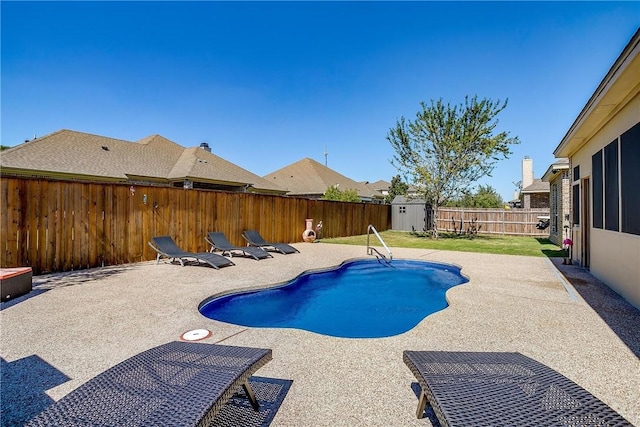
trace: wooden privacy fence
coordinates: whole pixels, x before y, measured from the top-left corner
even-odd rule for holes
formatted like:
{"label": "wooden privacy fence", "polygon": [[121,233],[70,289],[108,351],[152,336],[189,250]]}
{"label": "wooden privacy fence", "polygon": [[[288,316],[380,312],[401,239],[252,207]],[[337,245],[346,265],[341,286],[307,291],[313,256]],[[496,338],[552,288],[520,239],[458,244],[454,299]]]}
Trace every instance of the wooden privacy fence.
{"label": "wooden privacy fence", "polygon": [[256,229],[268,240],[282,242],[301,242],[306,218],[314,218],[314,224],[323,220],[322,237],[339,237],[366,233],[368,224],[373,224],[379,231],[391,228],[390,206],[360,203],[347,203],[245,193],[232,193],[204,190],[116,184],[86,183],[18,178],[0,177],[1,204],[0,267],[32,266],[34,274],[63,271],[152,260],[157,254],[147,245],[152,236],[170,235],[185,250],[195,252],[208,251],[204,237],[208,231],[223,231],[233,244],[245,245],[240,233],[246,229]]}
{"label": "wooden privacy fence", "polygon": [[542,230],[535,228],[539,221],[538,216],[549,216],[549,209],[503,209],[459,208],[439,208],[437,223],[439,231],[448,231],[452,232],[461,230],[464,231],[474,226],[478,231],[478,234],[491,234],[518,235],[540,237],[549,237],[549,228]]}

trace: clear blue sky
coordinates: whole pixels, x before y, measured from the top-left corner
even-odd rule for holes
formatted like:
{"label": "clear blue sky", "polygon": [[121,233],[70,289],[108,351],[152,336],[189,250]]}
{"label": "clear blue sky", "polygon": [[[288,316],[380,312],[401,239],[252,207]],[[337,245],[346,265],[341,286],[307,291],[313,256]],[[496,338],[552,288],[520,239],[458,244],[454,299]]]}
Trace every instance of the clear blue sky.
{"label": "clear blue sky", "polygon": [[513,181],[520,181],[522,157],[533,157],[535,177],[540,177],[553,160],[552,152],[640,23],[640,2],[256,2],[1,2],[1,144],[10,146],[64,128],[133,141],[155,133],[188,147],[207,141],[216,154],[261,176],[308,156],[322,163],[327,146],[329,167],[358,181],[390,180],[397,172],[389,162],[394,152],[384,137],[400,116],[413,119],[422,101],[441,98],[459,104],[467,94],[510,101],[506,110],[501,114],[499,128],[522,140],[509,160],[499,162],[492,178],[481,181],[495,187],[506,201],[513,197]]}

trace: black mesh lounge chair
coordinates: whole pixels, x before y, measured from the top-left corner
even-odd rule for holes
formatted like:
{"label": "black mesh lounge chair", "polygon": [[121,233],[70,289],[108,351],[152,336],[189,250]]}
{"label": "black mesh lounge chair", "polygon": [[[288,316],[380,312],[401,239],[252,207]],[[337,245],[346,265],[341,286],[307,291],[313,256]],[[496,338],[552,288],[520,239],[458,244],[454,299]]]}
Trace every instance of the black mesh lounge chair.
{"label": "black mesh lounge chair", "polygon": [[238,247],[231,244],[222,232],[209,232],[205,239],[211,246],[210,252],[217,250],[221,251],[223,255],[227,254],[232,258],[235,252],[237,255],[239,251],[241,255],[251,257],[257,260],[271,257],[273,256],[263,249],[259,247],[248,246],[244,247]]}
{"label": "black mesh lounge chair", "polygon": [[258,231],[252,230],[245,230],[242,235],[247,242],[249,246],[259,247],[265,250],[269,250],[279,252],[283,254],[289,254],[299,252],[296,248],[284,243],[273,243],[265,241]]}
{"label": "black mesh lounge chair", "polygon": [[216,269],[226,266],[235,265],[232,261],[220,255],[208,252],[196,253],[186,252],[179,248],[171,236],[161,236],[159,237],[153,237],[149,244],[157,253],[156,262],[158,263],[161,257],[169,258],[172,261],[177,259],[183,267],[186,261],[190,261],[193,260],[199,264],[204,263],[209,265]]}
{"label": "black mesh lounge chair", "polygon": [[110,368],[77,388],[30,420],[26,425],[30,427],[41,426],[206,426],[242,385],[254,409],[258,411],[258,404],[248,382],[249,377],[272,358],[271,349],[264,349],[175,341],[153,348],[136,355]]}
{"label": "black mesh lounge chair", "polygon": [[627,426],[631,424],[605,404],[580,386],[552,369],[519,353],[412,351],[404,351],[403,360],[416,377],[422,390],[417,412],[418,418],[422,418],[425,407],[429,403],[442,426],[495,426],[499,425],[530,426]]}

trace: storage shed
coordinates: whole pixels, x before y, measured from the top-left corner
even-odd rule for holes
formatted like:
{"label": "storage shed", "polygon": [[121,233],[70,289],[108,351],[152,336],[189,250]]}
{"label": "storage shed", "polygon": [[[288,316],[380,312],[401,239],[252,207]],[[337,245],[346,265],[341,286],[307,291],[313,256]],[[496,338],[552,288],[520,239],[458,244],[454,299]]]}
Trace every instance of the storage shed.
{"label": "storage shed", "polygon": [[405,231],[426,231],[431,229],[431,222],[429,219],[431,216],[431,208],[428,207],[424,199],[416,198],[411,198],[399,195],[394,198],[392,202],[392,230]]}

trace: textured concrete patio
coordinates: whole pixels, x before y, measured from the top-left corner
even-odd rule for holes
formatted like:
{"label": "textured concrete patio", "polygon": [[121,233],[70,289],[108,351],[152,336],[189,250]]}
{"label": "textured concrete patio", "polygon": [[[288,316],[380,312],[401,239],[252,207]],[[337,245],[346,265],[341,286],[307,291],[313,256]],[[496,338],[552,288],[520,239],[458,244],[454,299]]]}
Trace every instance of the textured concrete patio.
{"label": "textured concrete patio", "polygon": [[449,307],[424,319],[417,327],[402,335],[379,339],[340,339],[292,329],[255,329],[226,324],[202,317],[197,310],[199,303],[211,295],[231,290],[263,287],[291,279],[303,271],[336,265],[347,259],[366,257],[365,247],[317,243],[296,245],[302,253],[258,261],[235,257],[236,266],[216,270],[206,267],[187,267],[151,262],[35,277],[33,293],[2,305],[0,310],[2,373],[2,425],[20,425],[26,418],[109,367],[148,348],[178,339],[183,332],[204,327],[214,334],[203,342],[272,348],[273,360],[256,373],[260,376],[291,379],[293,384],[272,426],[431,426],[430,418],[418,420],[414,415],[418,400],[410,385],[416,381],[402,360],[402,350],[517,351],[543,363],[578,383],[634,424],[640,424],[640,408],[637,395],[640,385],[640,313],[578,266],[563,266],[544,258],[393,248],[394,257],[456,263],[471,281],[448,291]]}

